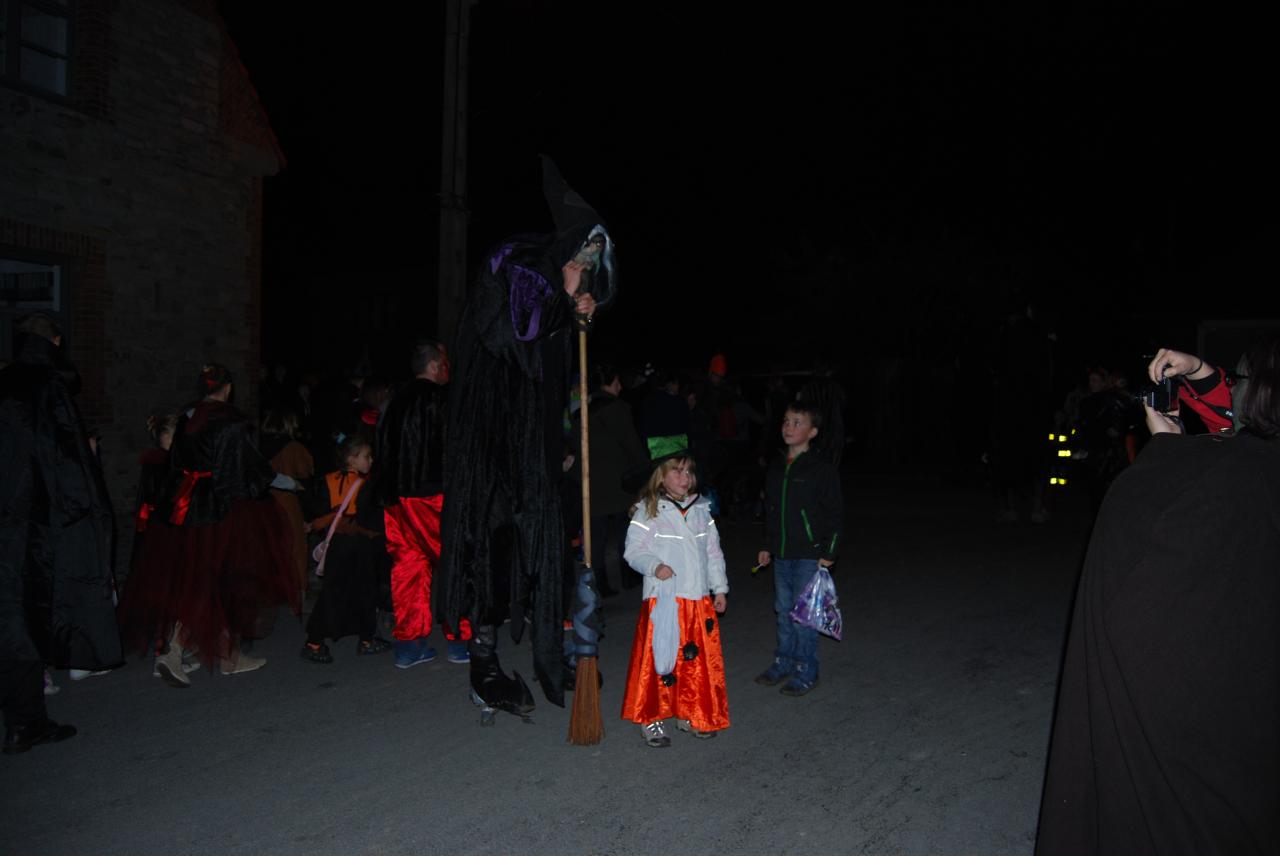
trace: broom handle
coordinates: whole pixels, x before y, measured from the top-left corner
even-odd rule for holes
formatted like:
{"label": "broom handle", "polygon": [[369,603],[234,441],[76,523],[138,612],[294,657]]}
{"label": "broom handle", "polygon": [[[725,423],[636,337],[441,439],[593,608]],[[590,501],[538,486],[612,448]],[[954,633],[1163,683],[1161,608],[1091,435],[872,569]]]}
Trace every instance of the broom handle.
{"label": "broom handle", "polygon": [[579,330],[579,352],[581,435],[581,463],[583,530],[583,550],[586,567],[591,568],[592,545],[591,524],[591,509],[589,479],[589,446],[587,334],[584,330]]}

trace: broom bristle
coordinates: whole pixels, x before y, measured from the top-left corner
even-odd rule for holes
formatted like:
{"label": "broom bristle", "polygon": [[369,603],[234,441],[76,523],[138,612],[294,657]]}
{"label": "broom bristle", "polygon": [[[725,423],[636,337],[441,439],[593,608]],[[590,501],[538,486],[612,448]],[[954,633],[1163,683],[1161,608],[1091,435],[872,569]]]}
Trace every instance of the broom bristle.
{"label": "broom bristle", "polygon": [[599,687],[596,657],[579,657],[576,667],[576,681],[569,730],[568,741],[574,745],[584,746],[599,744],[605,734],[600,710]]}

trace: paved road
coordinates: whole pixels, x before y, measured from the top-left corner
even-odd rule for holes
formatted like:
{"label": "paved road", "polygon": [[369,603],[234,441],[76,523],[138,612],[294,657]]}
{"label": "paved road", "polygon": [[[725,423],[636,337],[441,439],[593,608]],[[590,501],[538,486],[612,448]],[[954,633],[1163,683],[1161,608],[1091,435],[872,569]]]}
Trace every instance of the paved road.
{"label": "paved road", "polygon": [[[257,650],[271,660],[260,672],[226,678],[195,672],[192,689],[177,691],[152,678],[150,665],[136,661],[109,675],[72,684],[62,672],[50,714],[81,729],[72,741],[0,759],[0,854],[684,854],[1030,854],[1032,846],[1060,647],[1087,524],[1077,502],[1067,502],[1044,527],[996,525],[983,492],[917,482],[862,479],[850,493],[851,531],[836,578],[844,608],[845,640],[821,642],[822,684],[805,698],[791,699],[751,682],[773,650],[772,586],[767,573],[749,576],[758,536],[752,526],[724,524],[732,590],[723,626],[732,727],[711,741],[676,734],[670,750],[648,749],[632,725],[616,719],[637,603],[630,594],[607,601],[608,636],[602,654],[607,737],[597,748],[566,745],[568,712],[542,702],[531,726],[507,715],[483,731],[467,698],[467,668],[440,661],[401,672],[389,657],[356,658],[351,639],[335,647],[336,663],[322,667],[297,658],[303,631],[287,620]],[[528,674],[528,648],[507,645],[503,662]]]}

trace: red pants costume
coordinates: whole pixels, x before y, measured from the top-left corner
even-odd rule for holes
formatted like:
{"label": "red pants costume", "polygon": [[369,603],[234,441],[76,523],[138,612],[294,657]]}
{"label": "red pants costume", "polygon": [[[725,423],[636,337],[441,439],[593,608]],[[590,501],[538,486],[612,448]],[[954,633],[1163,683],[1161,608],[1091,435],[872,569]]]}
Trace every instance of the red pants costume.
{"label": "red pants costume", "polygon": [[[409,641],[429,636],[432,628],[431,595],[432,571],[440,556],[440,516],[444,495],[438,494],[430,497],[400,497],[398,504],[385,510],[384,515],[388,552],[392,558],[391,591],[396,622],[393,634],[396,640]],[[468,621],[464,619],[460,622],[461,640],[471,639],[471,629]],[[446,627],[446,639],[453,641],[459,637]]]}

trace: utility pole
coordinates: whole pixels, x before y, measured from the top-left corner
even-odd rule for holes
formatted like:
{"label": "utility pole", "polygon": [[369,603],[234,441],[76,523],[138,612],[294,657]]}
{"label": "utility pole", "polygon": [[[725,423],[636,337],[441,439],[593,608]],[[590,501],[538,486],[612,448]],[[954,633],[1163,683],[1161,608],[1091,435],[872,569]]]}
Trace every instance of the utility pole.
{"label": "utility pole", "polygon": [[445,27],[439,255],[438,282],[438,337],[451,345],[465,299],[468,207],[467,202],[467,167],[468,51],[471,8],[478,0],[446,0],[446,23]]}

